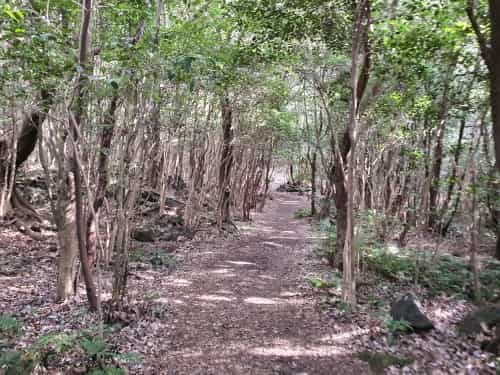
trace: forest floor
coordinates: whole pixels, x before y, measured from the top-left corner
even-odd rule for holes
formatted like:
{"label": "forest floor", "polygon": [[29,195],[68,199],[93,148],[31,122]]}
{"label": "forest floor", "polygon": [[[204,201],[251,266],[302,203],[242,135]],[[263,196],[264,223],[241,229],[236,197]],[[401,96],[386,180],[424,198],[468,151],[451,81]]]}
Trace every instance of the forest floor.
{"label": "forest floor", "polygon": [[369,373],[367,365],[353,357],[349,345],[349,334],[355,334],[351,325],[333,321],[318,311],[314,298],[306,291],[307,259],[311,254],[313,239],[309,223],[305,220],[294,219],[294,212],[306,204],[304,199],[296,195],[276,193],[263,213],[256,215],[251,224],[240,227],[241,233],[238,239],[194,244],[186,264],[171,276],[156,281],[157,292],[173,303],[174,320],[154,328],[146,341],[154,343],[152,354],[156,361],[149,363],[148,369],[151,373],[180,374],[360,374]]}
{"label": "forest floor", "polygon": [[[222,374],[291,375],[368,374],[376,372],[376,368],[359,359],[359,353],[366,351],[387,353],[403,360],[387,369],[387,373],[425,374],[495,374],[495,358],[480,350],[476,342],[459,338],[456,333],[456,323],[473,308],[471,303],[441,296],[423,300],[424,310],[436,324],[436,329],[429,334],[411,334],[391,343],[379,306],[387,306],[399,295],[411,290],[421,297],[425,293],[419,289],[375,283],[367,279],[359,287],[360,309],[352,313],[343,310],[341,305],[331,304],[331,295],[311,287],[306,280],[331,273],[326,264],[314,254],[313,249],[320,240],[307,219],[295,219],[296,210],[306,207],[307,199],[295,194],[275,193],[263,212],[255,214],[251,223],[238,223],[239,234],[228,239],[213,237],[184,242],[170,256],[173,267],[152,267],[141,259],[132,259],[129,280],[129,302],[148,306],[146,315],[136,310],[137,316],[122,327],[109,332],[109,341],[120,353],[139,353],[142,361],[127,365],[129,374]],[[23,332],[16,342],[15,348],[27,348],[41,336],[54,332],[71,332],[88,328],[96,324],[96,316],[87,313],[83,291],[68,304],[54,304],[56,248],[53,241],[43,245],[16,233],[1,232],[0,240],[0,313],[9,314],[23,322]],[[38,373],[61,374],[84,373],[87,365],[79,355],[74,355],[46,364],[47,369]],[[140,244],[150,252],[161,253],[165,243]],[[103,272],[102,277],[105,291],[110,272]]]}

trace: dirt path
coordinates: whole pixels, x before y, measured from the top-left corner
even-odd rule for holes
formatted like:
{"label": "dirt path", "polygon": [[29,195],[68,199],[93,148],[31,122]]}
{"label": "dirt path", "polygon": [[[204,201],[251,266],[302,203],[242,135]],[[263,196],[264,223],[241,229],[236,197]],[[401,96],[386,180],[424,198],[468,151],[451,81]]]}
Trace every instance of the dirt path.
{"label": "dirt path", "polygon": [[345,329],[322,315],[305,287],[306,261],[311,252],[312,240],[308,221],[294,219],[294,211],[305,206],[307,202],[299,196],[287,194],[275,194],[275,199],[269,203],[264,213],[258,214],[251,225],[242,229],[241,239],[229,241],[217,241],[207,244],[168,279],[158,280],[158,288],[173,304],[173,318],[170,324],[151,328],[154,332],[152,351],[156,354],[156,362],[146,364],[146,373],[159,374],[332,374],[369,374],[368,369],[360,362],[352,358]]}

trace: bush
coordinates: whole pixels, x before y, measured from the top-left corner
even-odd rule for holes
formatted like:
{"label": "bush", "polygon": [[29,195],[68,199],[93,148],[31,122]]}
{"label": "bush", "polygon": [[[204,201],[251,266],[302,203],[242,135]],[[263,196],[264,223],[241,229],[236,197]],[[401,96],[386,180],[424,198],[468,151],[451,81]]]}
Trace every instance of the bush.
{"label": "bush", "polygon": [[21,331],[22,327],[21,323],[19,323],[17,319],[11,316],[7,315],[0,315],[0,340],[7,338],[12,338],[18,335]]}
{"label": "bush", "polygon": [[86,331],[79,332],[70,334],[62,332],[50,333],[41,337],[29,348],[17,351],[11,351],[0,353],[0,369],[3,369],[6,375],[30,374],[37,365],[46,366],[56,360],[61,358],[63,354],[71,354],[74,356],[83,356],[89,367],[90,367],[89,374],[116,375],[126,374],[123,369],[110,365],[117,361],[122,362],[138,362],[141,360],[139,356],[132,353],[126,353],[124,354],[116,352],[106,339],[100,337],[94,333]]}
{"label": "bush", "polygon": [[335,224],[328,219],[323,219],[325,220],[321,220],[317,228],[317,229],[325,238],[322,244],[318,255],[326,258],[327,259],[331,259],[334,257],[336,250],[336,228]]}
{"label": "bush", "polygon": [[396,335],[402,333],[412,332],[413,330],[412,326],[406,321],[404,320],[395,320],[391,318],[389,318],[386,322],[386,326],[389,331],[392,333],[390,334]]}
{"label": "bush", "polygon": [[296,219],[300,219],[305,218],[312,217],[312,214],[310,209],[302,208],[295,211],[294,216]]}
{"label": "bush", "polygon": [[[399,249],[392,251],[386,247],[380,246],[370,249],[365,248],[363,254],[363,261],[368,267],[384,277],[395,281],[410,282],[418,281],[422,286],[426,287],[434,294],[444,293],[448,295],[463,298],[473,298],[472,273],[468,262],[461,258],[449,255],[440,255],[433,257],[432,261],[420,259],[417,251]],[[491,260],[485,263],[480,275],[482,297],[490,301],[498,300],[500,293],[500,262]]]}

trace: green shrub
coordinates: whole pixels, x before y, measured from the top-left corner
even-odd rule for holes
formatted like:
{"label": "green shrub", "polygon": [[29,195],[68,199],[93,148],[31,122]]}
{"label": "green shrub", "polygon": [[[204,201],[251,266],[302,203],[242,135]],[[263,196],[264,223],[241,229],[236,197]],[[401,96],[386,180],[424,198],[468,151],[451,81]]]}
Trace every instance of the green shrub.
{"label": "green shrub", "polygon": [[151,265],[155,268],[167,268],[171,270],[175,269],[178,265],[179,264],[179,260],[173,255],[161,252],[155,252],[150,259],[150,261]]}
{"label": "green shrub", "polygon": [[396,334],[409,332],[414,331],[412,327],[407,321],[403,320],[395,320],[391,318],[389,318],[385,323],[387,328],[392,334]]}
{"label": "green shrub", "polygon": [[30,353],[21,351],[8,351],[6,352],[0,353],[0,370],[3,370],[3,374],[7,375],[11,375],[30,374],[36,366],[36,361],[30,357]]}
{"label": "green shrub", "polygon": [[20,322],[16,318],[9,315],[0,315],[0,340],[3,338],[12,338],[18,335],[22,331],[22,326]]}
{"label": "green shrub", "polygon": [[5,375],[9,375],[30,374],[35,367],[39,364],[45,366],[52,363],[63,355],[70,353],[73,355],[83,355],[85,360],[89,363],[91,370],[88,374],[118,375],[125,374],[125,371],[116,366],[109,366],[117,361],[133,363],[141,361],[141,358],[133,353],[119,353],[114,350],[106,339],[100,337],[94,333],[86,331],[81,331],[74,333],[54,332],[41,337],[30,347],[23,350],[0,353],[0,369],[4,370]]}
{"label": "green shrub", "polygon": [[[421,259],[422,254],[417,251],[398,249],[391,250],[379,245],[379,247],[365,248],[362,254],[363,261],[368,267],[382,276],[391,280],[406,282],[418,282],[432,293],[437,294],[444,293],[448,295],[463,298],[473,298],[472,273],[469,263],[465,259],[449,255],[440,255],[427,259]],[[486,300],[494,301],[498,299],[500,294],[500,262],[491,260],[485,263],[483,268],[480,272],[481,294]]]}
{"label": "green shrub", "polygon": [[324,219],[319,222],[317,229],[324,238],[323,242],[320,249],[318,251],[320,257],[324,257],[330,259],[335,256],[336,248],[336,228],[335,224],[330,221],[330,219]]}
{"label": "green shrub", "polygon": [[340,284],[338,278],[334,277],[327,279],[326,280],[320,277],[314,276],[310,277],[306,278],[306,280],[311,287],[317,289],[328,289],[338,287]]}
{"label": "green shrub", "polygon": [[296,219],[300,219],[305,218],[312,217],[312,214],[310,209],[304,208],[302,208],[295,211],[294,216]]}

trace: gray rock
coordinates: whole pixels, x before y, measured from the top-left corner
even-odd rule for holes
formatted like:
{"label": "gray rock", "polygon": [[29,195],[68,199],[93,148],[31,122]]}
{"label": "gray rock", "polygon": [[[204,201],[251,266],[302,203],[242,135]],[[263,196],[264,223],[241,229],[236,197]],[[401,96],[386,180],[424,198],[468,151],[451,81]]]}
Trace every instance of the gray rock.
{"label": "gray rock", "polygon": [[434,324],[430,320],[422,311],[419,303],[414,295],[410,293],[408,293],[395,302],[391,307],[390,312],[391,317],[395,320],[404,320],[412,327],[415,332],[421,332],[431,330],[434,328]]}
{"label": "gray rock", "polygon": [[152,230],[147,229],[143,229],[137,228],[139,229],[136,229],[132,232],[131,237],[135,240],[141,242],[154,242],[156,237],[156,233]]}
{"label": "gray rock", "polygon": [[384,374],[386,369],[391,366],[395,366],[402,367],[411,364],[414,360],[413,358],[399,357],[391,354],[380,352],[374,352],[364,351],[357,354],[357,357],[361,360],[368,363],[372,371],[376,374]]}
{"label": "gray rock", "polygon": [[475,336],[483,331],[482,325],[490,328],[496,325],[500,324],[500,305],[491,305],[482,307],[468,314],[458,325],[458,331],[461,335],[466,336]]}

